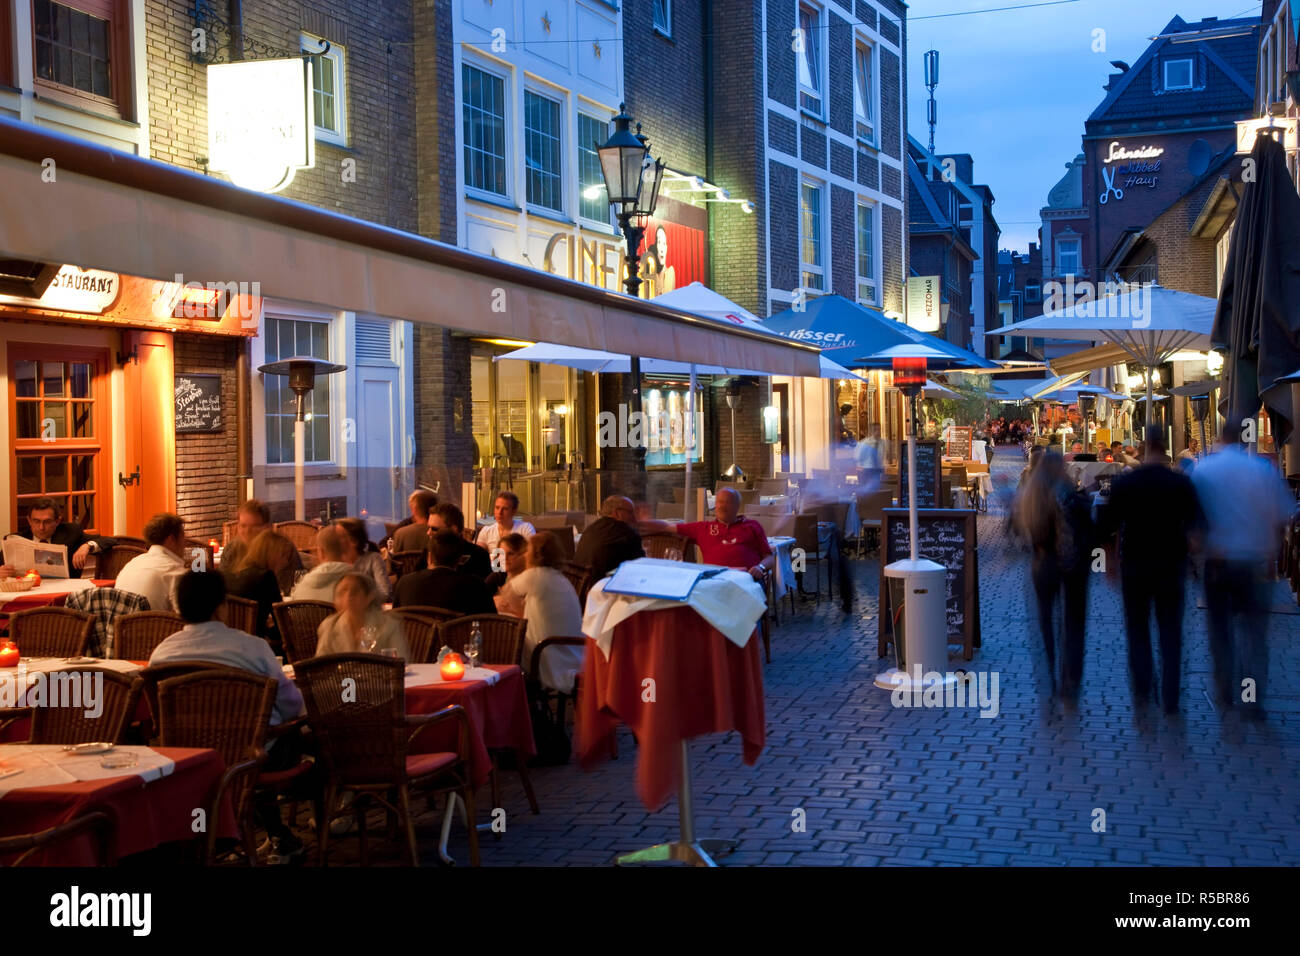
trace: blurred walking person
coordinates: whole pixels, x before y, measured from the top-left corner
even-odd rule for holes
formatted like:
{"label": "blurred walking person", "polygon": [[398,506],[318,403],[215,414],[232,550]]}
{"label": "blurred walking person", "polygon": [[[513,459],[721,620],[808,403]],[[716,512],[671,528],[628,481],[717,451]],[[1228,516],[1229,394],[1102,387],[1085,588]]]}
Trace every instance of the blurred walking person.
{"label": "blurred walking person", "polygon": [[1267,672],[1267,636],[1269,596],[1274,576],[1273,565],[1281,543],[1283,526],[1294,510],[1296,500],[1269,460],[1248,454],[1240,443],[1241,423],[1229,423],[1221,429],[1221,449],[1198,464],[1191,476],[1207,521],[1205,548],[1205,590],[1210,642],[1218,703],[1227,710],[1239,696],[1243,704],[1242,713],[1256,720],[1265,717],[1262,701]]}
{"label": "blurred walking person", "polygon": [[[1030,473],[1016,501],[1015,522],[1018,532],[1031,548],[1031,575],[1037,603],[1038,620],[1051,680],[1052,693],[1071,703],[1077,701],[1083,670],[1085,616],[1093,534],[1087,498],[1076,491],[1067,477],[1064,460],[1058,452],[1046,451]],[[1064,627],[1063,660],[1058,679],[1054,611],[1060,597]]]}
{"label": "blurred walking person", "polygon": [[1142,465],[1114,478],[1109,499],[1100,519],[1104,536],[1118,532],[1120,573],[1128,643],[1128,658],[1135,706],[1144,707],[1151,702],[1153,687],[1153,663],[1149,617],[1154,604],[1162,666],[1162,700],[1166,714],[1178,713],[1181,671],[1182,628],[1188,556],[1193,536],[1203,524],[1203,517],[1191,479],[1170,465],[1162,428],[1153,425],[1146,430]]}

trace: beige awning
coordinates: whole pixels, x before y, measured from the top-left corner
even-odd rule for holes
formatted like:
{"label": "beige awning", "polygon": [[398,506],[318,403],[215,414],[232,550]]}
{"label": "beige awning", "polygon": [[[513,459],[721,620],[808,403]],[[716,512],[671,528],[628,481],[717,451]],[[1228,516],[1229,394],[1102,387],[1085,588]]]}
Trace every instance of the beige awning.
{"label": "beige awning", "polygon": [[1081,350],[1051,361],[1051,368],[1058,376],[1078,372],[1084,372],[1133,362],[1132,356],[1118,345],[1107,344]]}
{"label": "beige awning", "polygon": [[815,348],[758,331],[720,326],[714,321],[303,204],[239,189],[225,182],[7,120],[0,122],[0,257],[62,263],[167,281],[180,274],[185,282],[246,283],[255,294],[428,324],[484,335],[576,346],[664,359],[749,368],[773,374],[818,377],[820,356]]}

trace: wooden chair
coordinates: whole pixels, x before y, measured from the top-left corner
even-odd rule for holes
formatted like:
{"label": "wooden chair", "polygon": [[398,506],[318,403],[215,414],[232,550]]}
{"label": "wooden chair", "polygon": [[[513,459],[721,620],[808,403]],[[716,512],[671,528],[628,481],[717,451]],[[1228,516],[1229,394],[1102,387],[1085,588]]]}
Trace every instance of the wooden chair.
{"label": "wooden chair", "polygon": [[679,535],[667,533],[657,533],[642,536],[642,545],[647,557],[661,559],[668,559],[670,550],[676,552],[675,560],[685,560],[688,539]]}
{"label": "wooden chair", "polygon": [[299,601],[278,602],[272,606],[272,614],[281,637],[288,662],[295,665],[316,655],[319,627],[324,620],[336,612],[333,604],[321,601],[303,600]]}
{"label": "wooden chair", "polygon": [[881,490],[871,493],[863,494],[858,496],[859,519],[861,523],[858,538],[857,554],[860,558],[869,550],[866,545],[870,531],[875,531],[878,536],[883,525],[883,510],[892,506],[893,491]]}
{"label": "wooden chair", "polygon": [[391,573],[399,580],[404,575],[426,568],[428,564],[428,552],[425,550],[391,551],[388,556]]}
{"label": "wooden chair", "polygon": [[217,610],[217,618],[230,627],[248,634],[256,636],[258,632],[258,601],[233,595],[227,595],[225,603]]}
{"label": "wooden chair", "polygon": [[147,549],[119,543],[114,546],[107,554],[99,555],[94,575],[95,579],[114,581],[124,566],[135,557],[145,554]]}
{"label": "wooden chair", "polygon": [[[137,677],[106,668],[90,667],[70,668],[66,670],[52,672],[46,676],[53,688],[55,679],[67,682],[61,684],[65,692],[75,695],[71,701],[77,706],[67,706],[68,699],[61,700],[62,706],[37,706],[0,710],[0,720],[30,716],[30,728],[27,742],[32,744],[67,745],[95,742],[121,743],[142,689]],[[89,675],[90,681],[99,678],[102,682],[98,697],[95,701],[99,708],[95,716],[86,716],[87,696],[82,692],[88,679],[82,675]],[[71,682],[77,682],[80,686],[74,689]]]}
{"label": "wooden chair", "polygon": [[453,620],[463,616],[462,612],[456,610],[426,605],[410,605],[392,608],[392,613],[402,616],[412,616],[430,620],[436,623]]}
{"label": "wooden chair", "polygon": [[592,568],[588,565],[579,564],[575,562],[569,561],[563,563],[560,569],[566,578],[573,586],[579,598],[580,605],[585,608],[587,594],[593,584],[591,577]]}
{"label": "wooden chair", "polygon": [[585,647],[587,639],[583,636],[558,636],[545,639],[537,644],[532,651],[528,670],[529,692],[544,702],[547,707],[555,704],[557,726],[564,727],[566,703],[571,699],[575,702],[575,714],[578,689],[577,682],[572,693],[568,694],[543,686],[537,678],[543,654],[547,648],[555,646],[578,646]]}
{"label": "wooden chair", "polygon": [[127,536],[114,536],[115,546],[122,545],[137,548],[143,551],[147,551],[151,545],[143,538]]}
{"label": "wooden chair", "polygon": [[479,663],[498,665],[520,665],[526,636],[526,620],[512,616],[495,614],[462,616],[439,624],[437,638],[440,647],[444,645],[463,655],[463,649],[469,639],[474,621],[479,623],[483,646]]}
{"label": "wooden chair", "polygon": [[309,551],[314,549],[317,536],[321,527],[305,521],[292,520],[274,523],[274,530],[287,537],[292,541],[297,549]]}
{"label": "wooden chair", "polygon": [[248,863],[256,865],[257,851],[253,836],[252,797],[257,771],[266,758],[264,744],[278,685],[275,679],[232,668],[213,668],[166,679],[157,684],[159,741],[161,747],[209,748],[218,751],[226,765],[225,771],[209,797],[202,860],[205,865],[212,861],[219,829],[215,824],[220,817],[223,801],[228,798],[238,821]]}
{"label": "wooden chair", "polygon": [[117,620],[115,627],[114,653],[117,659],[147,662],[159,644],[168,637],[185,627],[185,622],[177,613],[169,611],[147,611],[125,615]]}
{"label": "wooden chair", "polygon": [[36,859],[47,849],[73,840],[87,833],[94,837],[96,866],[113,866],[116,862],[116,820],[108,813],[97,811],[84,814],[40,832],[0,837],[0,861],[16,853],[16,857],[5,865],[12,867],[23,866]]}
{"label": "wooden chair", "polygon": [[[325,865],[331,833],[329,822],[340,813],[337,796],[344,789],[356,794],[350,810],[355,816],[361,841],[361,864],[367,865],[365,820],[368,801],[375,801],[397,816],[404,829],[411,865],[420,865],[410,797],[411,789],[457,793],[466,805],[472,865],[480,865],[474,796],[468,768],[470,725],[466,711],[456,704],[432,714],[409,716],[405,713],[404,662],[369,654],[339,654],[319,657],[295,667],[295,678],[303,693],[309,720],[319,746],[319,763],[326,776],[323,812],[317,815],[318,864]],[[411,744],[426,728],[450,721],[458,725],[459,739],[456,752],[410,754]],[[352,679],[356,694],[342,695],[338,690],[341,679]]]}
{"label": "wooden chair", "polygon": [[22,655],[26,657],[74,657],[84,655],[91,638],[94,622],[93,615],[60,607],[42,607],[13,613],[9,618],[9,638],[17,644]]}
{"label": "wooden chair", "polygon": [[408,663],[431,663],[433,658],[434,643],[437,632],[437,622],[429,618],[403,613],[400,617],[404,636],[408,648],[409,656]]}

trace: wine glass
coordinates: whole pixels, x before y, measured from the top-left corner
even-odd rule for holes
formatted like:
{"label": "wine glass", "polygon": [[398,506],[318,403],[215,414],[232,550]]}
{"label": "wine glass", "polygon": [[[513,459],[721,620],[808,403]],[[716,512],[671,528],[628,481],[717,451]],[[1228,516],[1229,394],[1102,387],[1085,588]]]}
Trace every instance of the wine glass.
{"label": "wine glass", "polygon": [[467,642],[464,648],[464,655],[466,662],[467,669],[471,670],[477,667],[478,658],[480,649],[473,640]]}
{"label": "wine glass", "polygon": [[362,627],[360,634],[360,647],[363,652],[368,653],[372,653],[376,648],[378,641],[378,628],[374,625],[369,624]]}

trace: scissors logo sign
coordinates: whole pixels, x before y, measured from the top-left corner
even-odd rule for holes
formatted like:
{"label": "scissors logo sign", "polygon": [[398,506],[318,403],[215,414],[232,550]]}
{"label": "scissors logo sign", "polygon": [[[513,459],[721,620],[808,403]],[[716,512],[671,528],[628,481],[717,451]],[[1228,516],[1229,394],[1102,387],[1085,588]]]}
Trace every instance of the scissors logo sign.
{"label": "scissors logo sign", "polygon": [[1099,200],[1100,205],[1106,204],[1110,195],[1113,194],[1117,200],[1122,200],[1124,196],[1123,189],[1115,186],[1115,180],[1116,168],[1107,166],[1103,168],[1102,171],[1105,189]]}

